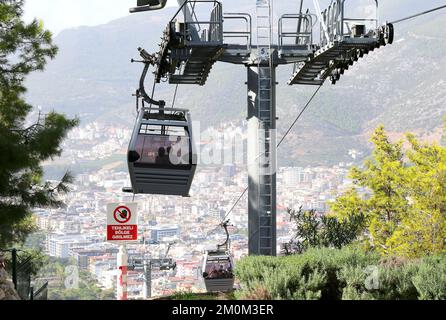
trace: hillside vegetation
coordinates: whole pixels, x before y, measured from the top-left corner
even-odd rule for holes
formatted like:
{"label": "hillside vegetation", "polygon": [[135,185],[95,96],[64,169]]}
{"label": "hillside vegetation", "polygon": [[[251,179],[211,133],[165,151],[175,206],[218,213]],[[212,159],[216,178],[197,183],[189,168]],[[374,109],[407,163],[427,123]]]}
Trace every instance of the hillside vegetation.
{"label": "hillside vegetation", "polygon": [[267,257],[252,257],[246,258],[239,263],[236,270],[237,278],[241,282],[242,290],[236,294],[239,299],[282,300],[442,300],[446,299],[446,256],[427,257],[420,260],[384,259],[373,253],[365,253],[360,250],[348,247],[341,250],[335,249],[312,249],[301,255],[277,258]]}

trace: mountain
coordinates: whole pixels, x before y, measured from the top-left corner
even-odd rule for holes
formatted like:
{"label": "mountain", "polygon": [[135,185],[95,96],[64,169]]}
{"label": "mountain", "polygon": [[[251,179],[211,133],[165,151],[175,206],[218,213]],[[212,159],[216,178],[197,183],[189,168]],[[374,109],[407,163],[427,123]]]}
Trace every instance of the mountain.
{"label": "mountain", "polygon": [[[394,44],[371,53],[348,71],[337,85],[333,86],[327,82],[280,150],[280,165],[331,165],[343,161],[353,161],[348,150],[355,149],[362,154],[357,161],[370,154],[369,135],[378,124],[383,124],[396,136],[408,131],[429,135],[437,134],[446,113],[446,34],[446,10],[396,25],[396,39]],[[43,110],[54,109],[72,115],[79,115],[84,125],[95,120],[132,126],[134,117],[134,99],[131,95],[136,89],[142,65],[129,63],[131,58],[138,58],[136,48],[142,46],[150,52],[156,52],[162,31],[177,9],[169,8],[158,12],[133,15],[96,27],[83,27],[64,31],[54,40],[60,49],[58,57],[49,63],[45,72],[34,74],[28,81],[28,99],[30,103],[42,106]],[[177,106],[190,109],[195,120],[201,121],[202,127],[228,121],[238,121],[246,118],[246,71],[243,67],[218,63],[214,68],[205,87],[179,86]],[[287,129],[316,88],[285,85],[293,70],[290,66],[278,68],[278,96],[279,136]],[[384,2],[380,11],[382,19],[390,21],[440,5],[439,1],[394,0]],[[225,12],[251,10],[255,0],[224,0]],[[171,102],[175,87],[162,84],[157,87],[157,97]],[[275,1],[277,13],[288,11],[297,12],[299,2]],[[151,78],[146,85],[151,88]],[[361,1],[369,4],[375,1]]]}

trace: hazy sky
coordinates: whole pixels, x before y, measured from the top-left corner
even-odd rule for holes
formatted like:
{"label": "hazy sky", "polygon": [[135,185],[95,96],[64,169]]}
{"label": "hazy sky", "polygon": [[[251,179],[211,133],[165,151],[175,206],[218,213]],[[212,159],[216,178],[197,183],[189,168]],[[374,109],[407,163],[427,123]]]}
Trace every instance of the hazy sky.
{"label": "hazy sky", "polygon": [[[85,25],[90,26],[103,24],[115,19],[128,15],[130,7],[136,6],[136,0],[26,0],[25,11],[25,19],[28,21],[36,17],[43,20],[46,28],[50,30],[55,34],[64,29]],[[169,0],[168,5],[177,5],[177,0]]]}
{"label": "hazy sky", "polygon": [[[91,26],[103,24],[115,19],[129,15],[128,9],[136,5],[137,0],[25,0],[25,20],[28,21],[35,17],[43,20],[46,28],[51,30],[55,35],[63,29],[87,25]],[[415,0],[403,0],[411,4],[406,8],[401,6],[402,0],[397,1],[393,0],[381,1],[381,6],[385,1],[388,7],[392,7],[392,4],[398,6],[400,11],[404,11],[404,13],[398,14],[395,18],[422,10],[428,9],[436,5],[440,5],[444,4],[445,0],[427,0],[423,1]],[[168,6],[177,6],[177,0],[168,0]],[[320,0],[321,7],[325,7],[331,1],[327,0]],[[305,0],[311,9],[313,1]],[[292,7],[297,9],[297,1],[294,1]],[[286,1],[284,0],[275,0],[278,1]],[[388,18],[386,14],[384,18]]]}

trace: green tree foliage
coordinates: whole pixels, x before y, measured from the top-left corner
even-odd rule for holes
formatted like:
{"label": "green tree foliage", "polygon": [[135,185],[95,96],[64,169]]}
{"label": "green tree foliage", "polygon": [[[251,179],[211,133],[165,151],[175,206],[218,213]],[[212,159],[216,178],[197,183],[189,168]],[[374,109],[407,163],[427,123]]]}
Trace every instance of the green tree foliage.
{"label": "green tree foliage", "polygon": [[403,141],[392,143],[381,125],[373,134],[372,141],[375,146],[372,158],[366,161],[363,168],[353,168],[349,174],[353,180],[355,187],[340,197],[331,205],[331,210],[334,215],[341,218],[348,218],[357,215],[362,215],[366,218],[367,226],[365,233],[364,242],[367,247],[375,249],[384,256],[396,256],[412,258],[446,252],[446,148],[440,145],[423,143],[417,140],[413,134],[407,134],[408,149],[405,153],[403,146]]}
{"label": "green tree foliage", "polygon": [[298,211],[289,209],[290,220],[293,224],[294,228],[294,237],[289,243],[285,244],[283,250],[285,255],[296,254],[300,254],[306,251],[310,248],[321,247],[335,248],[339,249],[351,243],[357,239],[360,233],[364,229],[365,223],[365,217],[360,214],[353,215],[346,218],[339,218],[331,216],[320,215],[315,211],[303,211],[301,207]]}
{"label": "green tree foliage", "polygon": [[0,248],[18,242],[23,242],[27,235],[35,230],[30,210],[35,207],[58,207],[62,205],[57,196],[68,191],[67,185],[72,179],[68,173],[57,185],[43,182],[42,162],[51,159],[61,154],[60,144],[70,129],[77,125],[78,121],[67,119],[62,115],[52,112],[35,120],[33,124],[27,126],[28,116],[33,108],[23,100],[23,96],[26,91],[24,84],[25,79],[31,72],[43,70],[48,60],[54,58],[58,50],[52,43],[52,34],[44,29],[42,23],[35,20],[27,25],[22,19],[24,4],[22,0],[2,0],[0,4]]}

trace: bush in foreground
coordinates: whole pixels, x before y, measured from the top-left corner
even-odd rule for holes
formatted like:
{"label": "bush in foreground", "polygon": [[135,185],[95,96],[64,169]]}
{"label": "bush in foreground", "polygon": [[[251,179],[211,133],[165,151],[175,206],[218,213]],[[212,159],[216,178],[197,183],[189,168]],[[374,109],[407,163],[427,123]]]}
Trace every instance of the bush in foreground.
{"label": "bush in foreground", "polygon": [[236,275],[241,285],[241,289],[237,294],[238,299],[289,300],[415,300],[446,299],[446,256],[431,257],[418,260],[382,260],[376,253],[365,253],[358,249],[351,247],[339,250],[335,249],[311,249],[304,254],[292,256],[275,258],[269,257],[248,257],[240,261],[236,268]]}

